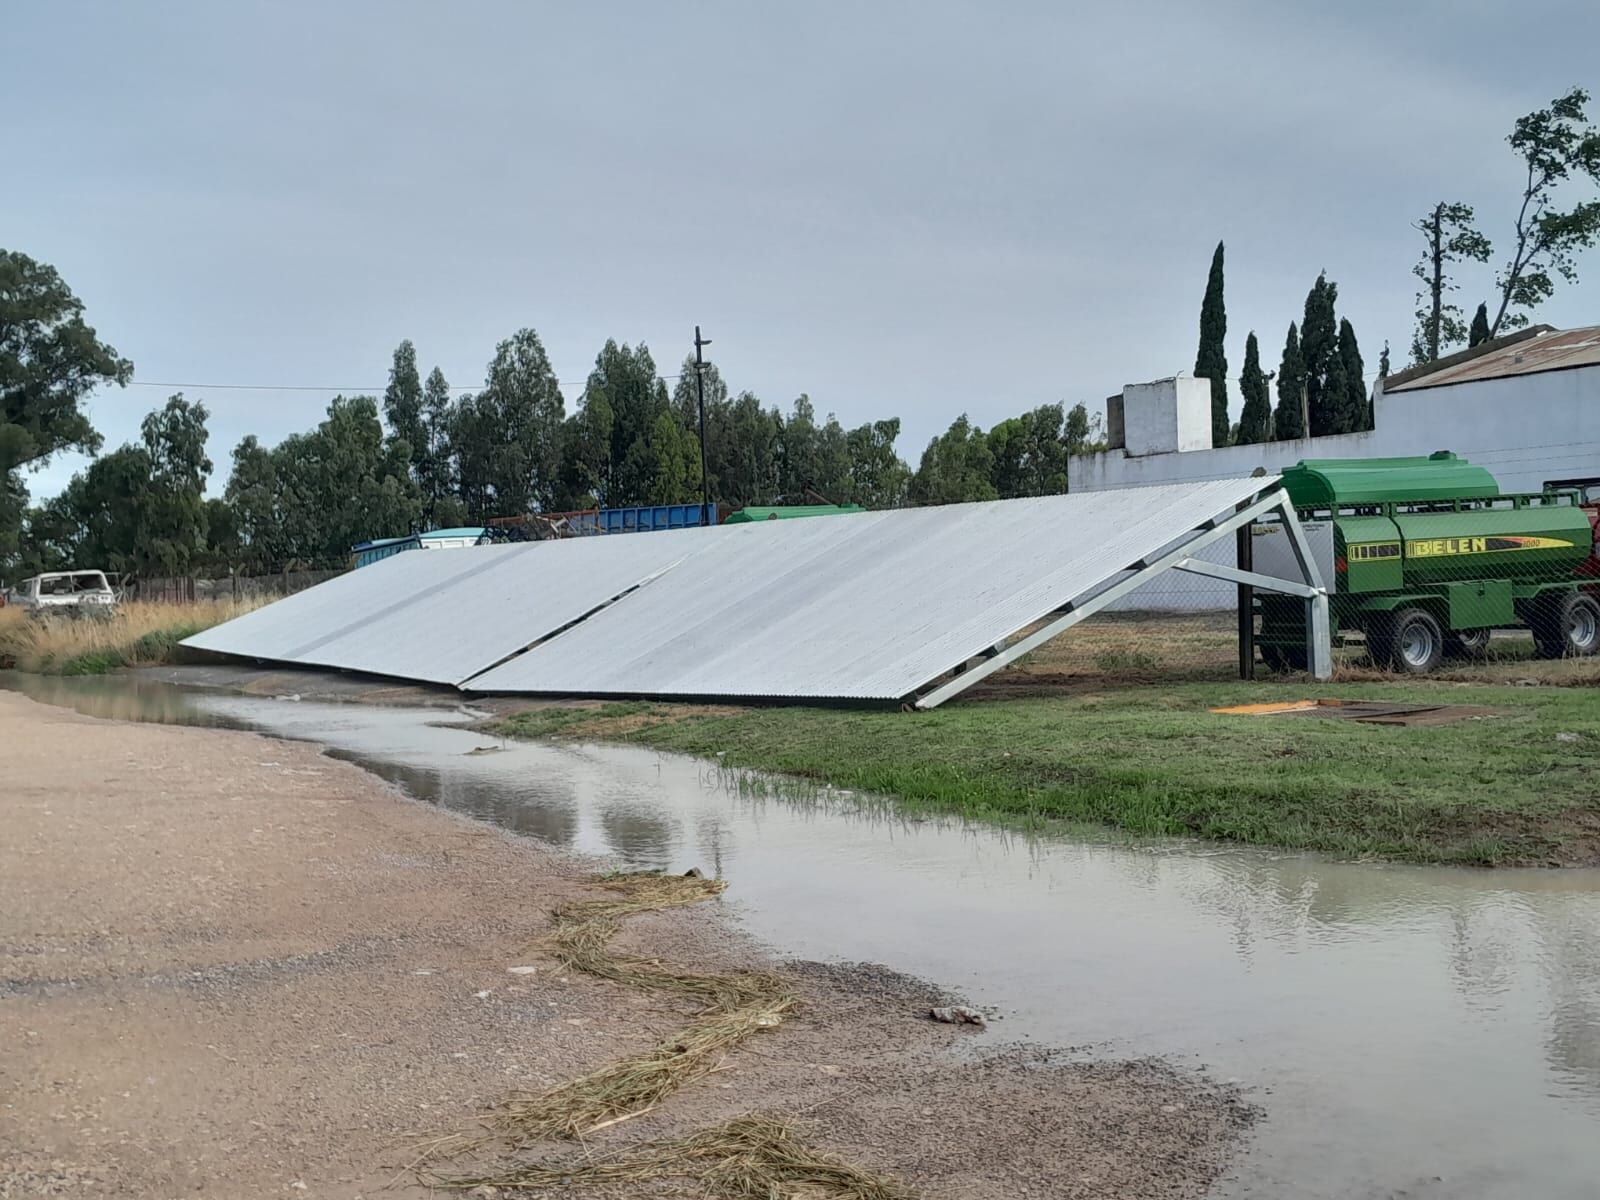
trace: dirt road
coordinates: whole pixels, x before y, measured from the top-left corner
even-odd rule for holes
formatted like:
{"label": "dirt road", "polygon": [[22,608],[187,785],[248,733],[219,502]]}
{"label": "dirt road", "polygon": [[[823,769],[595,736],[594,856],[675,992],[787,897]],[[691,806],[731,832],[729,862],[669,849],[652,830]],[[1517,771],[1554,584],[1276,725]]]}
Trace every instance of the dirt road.
{"label": "dirt road", "polygon": [[[538,1090],[647,1047],[684,1022],[685,1010],[588,977],[564,975],[538,947],[550,906],[593,892],[588,865],[404,798],[357,768],[325,758],[315,748],[239,733],[103,722],[0,694],[0,1196],[367,1197],[394,1181],[419,1133],[469,1128],[478,1112],[510,1089]],[[800,1013],[643,1117],[600,1135],[599,1146],[691,1131],[751,1109],[806,1114],[813,1141],[868,1167],[896,1172],[929,1197],[1199,1197],[1240,1140],[1248,1114],[1226,1090],[1149,1063],[1079,1063],[997,1044],[999,1036],[926,1022],[930,990],[875,967],[781,966],[804,1002]],[[712,907],[637,917],[617,944],[679,963],[718,967],[762,962]],[[422,1195],[401,1172],[394,1195]]]}

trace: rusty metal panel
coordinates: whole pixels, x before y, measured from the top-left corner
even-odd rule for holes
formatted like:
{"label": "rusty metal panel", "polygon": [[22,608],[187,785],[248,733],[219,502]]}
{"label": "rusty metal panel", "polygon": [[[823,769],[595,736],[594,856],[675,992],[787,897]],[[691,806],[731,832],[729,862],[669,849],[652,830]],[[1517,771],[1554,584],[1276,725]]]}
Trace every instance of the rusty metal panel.
{"label": "rusty metal panel", "polygon": [[1600,325],[1571,330],[1542,332],[1497,347],[1485,353],[1462,352],[1425,367],[1407,370],[1383,387],[1386,395],[1454,384],[1600,365]]}

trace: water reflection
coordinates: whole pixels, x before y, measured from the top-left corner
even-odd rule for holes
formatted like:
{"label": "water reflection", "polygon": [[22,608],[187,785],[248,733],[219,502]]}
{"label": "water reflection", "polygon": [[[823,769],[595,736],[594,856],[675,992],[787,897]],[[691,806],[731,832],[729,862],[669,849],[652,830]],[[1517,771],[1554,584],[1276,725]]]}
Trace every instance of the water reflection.
{"label": "water reflection", "polygon": [[444,726],[440,712],[286,703],[106,680],[26,683],[33,692],[104,716],[242,726],[322,742],[423,799],[580,852],[609,854],[634,867],[707,869],[732,879],[736,910],[754,933],[797,955],[879,961],[960,989],[1007,1012],[1006,1035],[1199,1060],[1255,1089],[1270,1115],[1222,1195],[1245,1197],[1435,1196],[1489,1198],[1591,1196],[1600,1168],[1600,964],[1593,952],[1600,926],[1600,874],[1593,872],[1475,871],[1343,863],[1201,846],[1022,837],[945,820],[910,820],[870,798],[804,788],[791,792],[642,750],[521,744],[478,755],[485,738]]}
{"label": "water reflection", "polygon": [[1546,934],[1544,963],[1553,997],[1550,1028],[1545,1045],[1550,1065],[1572,1085],[1584,1088],[1592,1094],[1600,1094],[1600,961],[1595,954],[1596,944],[1594,925],[1576,920],[1569,911]]}
{"label": "water reflection", "polygon": [[666,869],[670,864],[678,838],[676,824],[664,815],[653,812],[648,803],[611,802],[600,808],[599,819],[608,849],[633,869]]}
{"label": "water reflection", "polygon": [[144,680],[132,675],[69,677],[41,676],[0,670],[0,688],[18,691],[44,703],[73,708],[85,714],[106,719],[168,724],[223,726],[241,724],[197,705],[194,693],[167,684]]}

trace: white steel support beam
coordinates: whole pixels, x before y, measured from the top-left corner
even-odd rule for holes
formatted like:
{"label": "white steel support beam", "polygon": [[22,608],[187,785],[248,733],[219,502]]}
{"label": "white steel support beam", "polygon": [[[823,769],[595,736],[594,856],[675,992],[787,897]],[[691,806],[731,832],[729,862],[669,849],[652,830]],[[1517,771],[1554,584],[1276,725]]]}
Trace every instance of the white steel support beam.
{"label": "white steel support beam", "polygon": [[1321,593],[1321,589],[1312,585],[1265,575],[1203,560],[1187,558],[1173,565],[1172,569],[1215,578],[1229,582],[1309,599]]}
{"label": "white steel support beam", "polygon": [[1325,591],[1319,588],[1316,594],[1306,600],[1307,624],[1307,663],[1311,673],[1318,681],[1331,679],[1333,672],[1331,650],[1331,627],[1329,599]]}
{"label": "white steel support beam", "polygon": [[1295,555],[1307,582],[1315,587],[1316,593],[1306,600],[1306,635],[1307,665],[1314,678],[1325,681],[1332,678],[1333,670],[1331,649],[1332,627],[1329,599],[1320,571],[1293,506],[1287,502],[1287,494],[1283,493],[1284,502],[1279,509],[1293,546]]}
{"label": "white steel support beam", "polygon": [[1293,506],[1286,503],[1280,509],[1297,560],[1307,582],[1320,589],[1325,589],[1326,585],[1320,576],[1320,571]]}
{"label": "white steel support beam", "polygon": [[[1192,558],[1196,551],[1274,511],[1280,514],[1296,543],[1296,554],[1306,578],[1303,585],[1319,593],[1307,598],[1309,660],[1319,679],[1331,676],[1331,655],[1327,616],[1327,601],[1318,572],[1287,494],[1277,487],[1240,510],[1195,527],[1184,544],[1152,559],[1142,559],[1123,568],[1129,576],[1082,601],[1073,601],[1057,611],[1060,615],[1033,633],[1019,639],[934,688],[910,700],[915,708],[925,710],[935,708],[1124,596],[1162,572]],[[1310,618],[1310,608],[1320,604],[1321,624]],[[1276,580],[1271,585],[1277,590],[1288,590],[1277,586],[1288,581]],[[1320,653],[1311,643],[1320,643]]]}

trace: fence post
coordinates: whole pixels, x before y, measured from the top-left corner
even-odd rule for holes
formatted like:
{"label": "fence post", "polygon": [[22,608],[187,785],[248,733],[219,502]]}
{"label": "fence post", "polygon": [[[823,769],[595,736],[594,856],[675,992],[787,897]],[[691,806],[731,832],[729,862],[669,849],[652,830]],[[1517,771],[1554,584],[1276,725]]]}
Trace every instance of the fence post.
{"label": "fence post", "polygon": [[[1238,670],[1240,679],[1248,681],[1254,679],[1255,648],[1253,599],[1254,587],[1240,583],[1237,587]],[[1252,525],[1247,523],[1236,531],[1236,565],[1241,571],[1253,571],[1253,560]]]}

